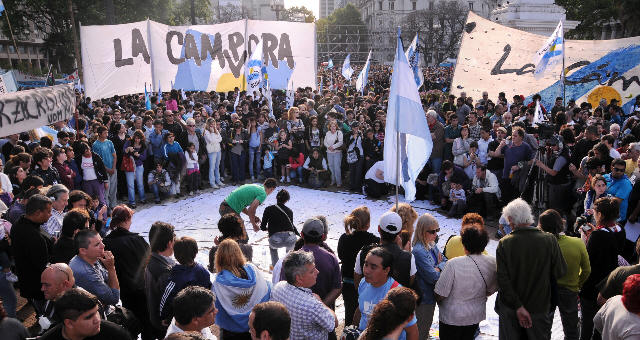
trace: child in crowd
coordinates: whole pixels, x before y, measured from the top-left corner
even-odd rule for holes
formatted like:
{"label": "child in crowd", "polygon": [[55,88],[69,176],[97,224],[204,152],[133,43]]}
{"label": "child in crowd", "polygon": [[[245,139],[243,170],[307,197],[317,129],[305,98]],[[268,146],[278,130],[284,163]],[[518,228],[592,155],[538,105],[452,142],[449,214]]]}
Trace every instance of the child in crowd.
{"label": "child in crowd", "polygon": [[168,325],[173,316],[173,300],[177,293],[188,286],[200,286],[211,290],[212,284],[210,278],[210,274],[205,267],[194,261],[198,251],[198,246],[196,240],[190,237],[184,236],[176,240],[174,244],[174,256],[179,264],[175,265],[171,270],[163,296],[160,302],[160,315],[162,320],[166,320]]}
{"label": "child in crowd", "polygon": [[461,183],[452,182],[450,191],[449,195],[452,205],[448,213],[448,217],[453,217],[458,218],[462,216],[466,211],[466,195]]}
{"label": "child in crowd", "polygon": [[[101,203],[97,195],[93,195],[90,200],[88,208],[90,216],[97,220],[107,221],[108,217],[107,212],[107,207],[105,203]],[[106,236],[108,228],[101,228],[101,230],[95,230],[100,233],[102,237]]]}
{"label": "child in crowd", "polygon": [[275,157],[274,157],[271,145],[266,145],[265,147],[266,149],[264,155],[263,164],[264,174],[265,178],[269,178],[274,176],[273,171],[273,161]]}
{"label": "child in crowd", "polygon": [[187,188],[189,192],[189,195],[193,195],[195,191],[195,193],[199,193],[199,184],[201,180],[201,175],[199,169],[198,156],[195,150],[195,146],[193,143],[189,143],[187,147],[186,160],[186,170]]}
{"label": "child in crowd", "polygon": [[302,173],[303,165],[305,161],[304,154],[300,152],[297,157],[293,158],[293,153],[289,158],[289,163],[287,164],[287,168],[290,175],[290,178],[295,179],[297,178],[299,183],[303,183],[303,178]]}
{"label": "child in crowd", "polygon": [[161,196],[168,196],[171,184],[171,180],[167,171],[163,169],[163,161],[157,161],[156,164],[155,169],[149,173],[148,177],[148,181],[149,185],[152,189],[155,195],[155,203],[161,203]]}
{"label": "child in crowd", "polygon": [[469,145],[469,151],[464,154],[463,163],[464,171],[468,178],[473,179],[475,175],[477,164],[479,164],[479,160],[477,152],[478,150],[478,144],[476,141],[472,141]]}
{"label": "child in crowd", "polygon": [[168,161],[167,170],[168,171],[172,182],[170,190],[171,194],[181,198],[180,189],[180,185],[181,179],[180,179],[182,168],[184,164],[184,153],[179,143],[175,141],[175,135],[170,132],[165,135],[165,143],[163,147],[164,153],[164,158]]}

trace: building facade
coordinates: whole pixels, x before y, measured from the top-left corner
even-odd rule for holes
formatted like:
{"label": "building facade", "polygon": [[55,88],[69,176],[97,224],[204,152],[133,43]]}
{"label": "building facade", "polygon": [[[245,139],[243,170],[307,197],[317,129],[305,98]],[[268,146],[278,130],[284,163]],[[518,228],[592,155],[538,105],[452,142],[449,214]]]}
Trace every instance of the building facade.
{"label": "building facade", "polygon": [[522,0],[516,1],[506,2],[492,12],[490,19],[503,25],[539,35],[549,36],[553,33],[557,26],[559,21],[563,21],[563,26],[565,33],[577,26],[579,22],[566,20],[566,11],[561,6],[555,5],[554,0]]}
{"label": "building facade", "polygon": [[21,39],[16,37],[17,52],[11,38],[0,32],[0,67],[10,69],[17,69],[20,59],[29,68],[33,71],[39,72],[48,70],[48,59],[44,50],[44,35],[32,26],[27,37]]}

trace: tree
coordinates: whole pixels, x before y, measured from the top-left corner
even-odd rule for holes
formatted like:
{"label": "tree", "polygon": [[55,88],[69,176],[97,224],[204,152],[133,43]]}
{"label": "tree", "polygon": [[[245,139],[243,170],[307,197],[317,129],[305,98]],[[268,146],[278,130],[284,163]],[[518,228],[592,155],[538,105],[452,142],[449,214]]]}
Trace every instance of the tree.
{"label": "tree", "polygon": [[468,10],[464,5],[457,1],[441,1],[436,4],[432,10],[420,10],[408,14],[403,27],[403,33],[408,44],[417,32],[419,36],[419,44],[423,53],[424,60],[427,65],[440,63],[447,58],[455,58],[459,48],[462,34],[465,23]]}
{"label": "tree", "polygon": [[284,10],[281,14],[281,20],[286,21],[301,21],[307,23],[312,23],[316,20],[314,15],[312,11],[303,6],[301,7],[292,7]]}
{"label": "tree", "polygon": [[243,18],[243,12],[241,6],[236,6],[230,3],[225,4],[227,5],[221,5],[217,6],[218,13],[217,18],[217,23],[223,23],[235,21],[239,20]]}
{"label": "tree", "polygon": [[[44,33],[44,48],[51,64],[61,66],[61,72],[72,72],[74,67],[73,48],[73,38],[69,16],[67,0],[3,0],[6,10],[2,15],[10,15],[13,32],[17,39],[30,39],[29,35],[36,31]],[[166,24],[173,25],[189,24],[190,1],[164,0],[138,0],[134,1],[124,0],[92,1],[76,0],[73,3],[76,25],[107,25],[112,18],[106,14],[113,8],[115,14],[113,22],[119,24],[140,21],[149,19]],[[196,16],[198,22],[207,23],[212,21],[209,0],[195,0],[196,6]],[[10,35],[6,20],[1,20],[2,29],[6,37]]]}
{"label": "tree", "polygon": [[566,8],[567,19],[580,21],[580,24],[574,29],[567,33],[567,38],[580,39],[599,39],[603,23],[611,21],[619,21],[621,25],[621,29],[618,33],[623,37],[630,37],[640,35],[640,2],[636,0],[556,0],[556,4]]}
{"label": "tree", "polygon": [[350,3],[344,7],[336,10],[326,18],[321,19],[316,21],[316,26],[318,49],[318,56],[324,60],[337,55],[340,59],[334,58],[333,62],[339,62],[347,56],[347,54],[351,54],[351,62],[364,63],[367,57],[369,43],[368,38],[368,31],[367,27],[362,20],[360,11]]}

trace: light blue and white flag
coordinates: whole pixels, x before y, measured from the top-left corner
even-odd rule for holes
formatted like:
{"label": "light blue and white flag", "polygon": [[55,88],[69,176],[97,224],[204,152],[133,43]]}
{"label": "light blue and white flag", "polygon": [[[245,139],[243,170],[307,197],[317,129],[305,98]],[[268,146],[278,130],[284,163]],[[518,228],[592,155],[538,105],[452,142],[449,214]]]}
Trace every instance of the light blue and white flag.
{"label": "light blue and white flag", "polygon": [[371,51],[370,51],[365,64],[363,68],[356,81],[356,89],[362,94],[364,94],[364,90],[366,87],[370,65]]}
{"label": "light blue and white flag", "polygon": [[237,277],[227,270],[222,271],[216,275],[213,283],[212,290],[216,296],[216,300],[215,304],[220,312],[225,313],[239,324],[245,324],[246,326],[247,321],[241,322],[240,319],[248,320],[250,314],[254,306],[259,303],[268,301],[270,299],[271,285],[262,275],[258,269],[252,264],[248,263],[243,267],[248,277],[247,279]]}
{"label": "light blue and white flag", "polygon": [[151,110],[152,106],[151,108],[150,94],[147,91],[146,82],[145,84],[145,88],[144,92],[145,100],[145,104],[146,110]]}
{"label": "light blue and white flag", "polygon": [[341,74],[348,80],[350,80],[352,75],[354,72],[350,64],[350,53],[345,59],[343,64]]}
{"label": "light blue and white flag", "polygon": [[414,78],[419,89],[423,85],[424,81],[424,76],[420,67],[420,59],[421,57],[418,44],[418,33],[417,32],[411,44],[408,48],[405,54],[408,61],[412,69],[414,74]]}
{"label": "light blue and white flag", "polygon": [[49,126],[43,126],[34,130],[38,138],[47,137],[52,140],[52,141],[54,145],[58,143],[57,135],[58,131],[55,130]]}
{"label": "light blue and white flag", "polygon": [[535,108],[533,124],[535,124],[535,125],[543,123],[546,119],[542,111],[540,103],[540,100],[538,100],[537,99]]}
{"label": "light blue and white flag", "polygon": [[334,65],[332,60],[330,57],[326,68],[329,69],[333,69]]}
{"label": "light blue and white flag", "polygon": [[163,97],[161,89],[161,86],[159,82],[159,84],[157,98],[158,102],[162,101]]}
{"label": "light blue and white flag", "polygon": [[180,89],[181,93],[182,100],[187,100],[187,96],[186,95],[184,89]]}
{"label": "light blue and white flag", "polygon": [[[429,158],[432,150],[433,144],[426,118],[420,99],[417,85],[414,79],[413,72],[404,52],[399,28],[398,30],[396,55],[394,61],[387,112],[384,146],[384,178],[386,182],[395,184],[397,170],[399,165],[399,174],[398,183],[404,188],[406,201],[414,201],[416,192],[415,180]],[[397,158],[397,140],[398,136],[400,141],[399,154],[399,162]]]}
{"label": "light blue and white flag", "polygon": [[262,73],[263,67],[263,40],[259,41],[247,62],[246,79],[247,85],[246,90],[249,94],[253,96],[254,92],[258,90],[262,85],[264,77]]}
{"label": "light blue and white flag", "polygon": [[288,82],[286,93],[286,99],[287,109],[288,109],[294,106],[295,96],[295,90],[293,84],[293,77],[291,77]]}
{"label": "light blue and white flag", "polygon": [[5,9],[5,7],[2,0],[0,0],[0,15]]}
{"label": "light blue and white flag", "polygon": [[[534,77],[538,79],[542,78],[547,70],[552,69],[555,64],[562,60],[564,53],[564,47],[563,24],[561,20],[553,33],[547,40],[542,48],[536,52],[533,61],[535,66]],[[564,70],[560,73],[564,76]]]}

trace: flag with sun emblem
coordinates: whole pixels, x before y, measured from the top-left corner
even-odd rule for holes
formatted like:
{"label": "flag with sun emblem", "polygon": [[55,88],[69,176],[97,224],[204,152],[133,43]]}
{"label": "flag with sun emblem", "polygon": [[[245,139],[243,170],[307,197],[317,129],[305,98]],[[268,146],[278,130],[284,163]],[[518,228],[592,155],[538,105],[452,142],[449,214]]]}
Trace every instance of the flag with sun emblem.
{"label": "flag with sun emblem", "polygon": [[270,300],[271,284],[261,274],[259,270],[252,264],[247,263],[243,268],[247,274],[247,278],[239,278],[227,270],[224,270],[216,275],[213,285],[213,290],[216,296],[216,307],[219,311],[216,318],[230,325],[224,328],[236,332],[240,332],[243,330],[235,330],[234,324],[244,329],[248,322],[249,315],[252,309],[256,304]]}

